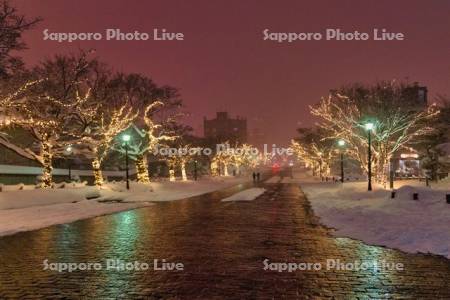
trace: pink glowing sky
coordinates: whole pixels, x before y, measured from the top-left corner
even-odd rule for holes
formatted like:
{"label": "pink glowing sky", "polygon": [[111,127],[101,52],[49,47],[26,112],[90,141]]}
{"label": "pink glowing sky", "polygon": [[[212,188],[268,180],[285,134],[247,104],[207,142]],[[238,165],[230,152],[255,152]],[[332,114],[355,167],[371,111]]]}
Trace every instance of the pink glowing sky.
{"label": "pink glowing sky", "polygon": [[[267,142],[286,143],[295,133],[295,127],[313,124],[307,108],[332,88],[354,81],[370,82],[383,79],[415,80],[428,87],[431,99],[437,94],[450,94],[450,2],[445,0],[423,1],[348,1],[281,1],[241,0],[223,1],[209,0],[187,1],[182,0],[146,1],[110,1],[14,0],[13,4],[23,13],[29,16],[40,16],[44,18],[37,28],[24,35],[29,48],[21,54],[31,65],[54,53],[75,52],[79,49],[95,48],[99,57],[121,71],[143,73],[152,77],[157,83],[173,85],[180,89],[187,109],[192,114],[185,120],[200,133],[203,116],[212,117],[217,110],[228,110],[232,115],[247,116],[251,128],[257,127],[267,132]],[[387,42],[311,41],[279,44],[263,40],[262,31],[267,28],[276,32],[322,32],[327,28],[340,28],[345,31],[361,31],[372,32],[373,28],[385,28],[391,31],[405,33],[406,41]],[[91,41],[68,43],[44,41],[42,31],[46,28],[53,32],[103,32],[107,28],[119,28],[123,31],[135,31],[151,32],[155,28],[165,28],[169,31],[184,32],[185,40],[176,42],[143,41]]]}

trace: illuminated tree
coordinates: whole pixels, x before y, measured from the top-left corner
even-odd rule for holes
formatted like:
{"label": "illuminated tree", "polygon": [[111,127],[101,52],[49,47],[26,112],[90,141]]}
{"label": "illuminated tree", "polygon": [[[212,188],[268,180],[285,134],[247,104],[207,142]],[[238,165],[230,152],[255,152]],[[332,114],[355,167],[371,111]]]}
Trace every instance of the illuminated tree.
{"label": "illuminated tree", "polygon": [[417,91],[416,86],[407,86],[391,82],[382,82],[370,87],[366,87],[358,85],[343,88],[338,91],[333,91],[327,98],[323,98],[317,106],[311,107],[312,114],[320,118],[319,127],[323,129],[326,133],[325,139],[337,140],[342,139],[347,142],[347,151],[352,157],[360,162],[362,168],[367,171],[367,153],[368,145],[367,132],[363,126],[368,122],[373,122],[375,127],[372,133],[372,147],[374,172],[379,181],[385,183],[387,178],[387,173],[389,161],[395,152],[403,149],[411,150],[411,146],[421,138],[434,130],[426,123],[439,113],[435,105],[421,108],[417,101]]}
{"label": "illuminated tree", "polygon": [[133,109],[126,104],[123,105],[119,108],[108,109],[106,104],[104,104],[102,111],[94,116],[88,113],[82,116],[87,120],[86,116],[92,116],[92,119],[89,119],[89,125],[85,127],[80,139],[77,143],[81,148],[80,153],[87,157],[92,159],[92,164],[96,186],[101,186],[103,183],[103,177],[101,167],[104,160],[111,149],[114,142],[117,136],[131,125],[137,114]]}
{"label": "illuminated tree", "polygon": [[[24,84],[14,92],[1,97],[0,102],[2,110],[2,121],[0,122],[0,126],[4,128],[7,127],[15,127],[20,126],[30,130],[35,126],[34,122],[22,114],[26,103],[25,93],[29,91],[30,87],[40,83],[40,80],[33,80],[35,81],[30,81]],[[51,158],[49,161],[49,154],[45,151],[46,144],[42,146],[41,152],[37,153],[28,147],[14,143],[6,132],[0,132],[0,144],[22,156],[31,160],[34,160],[41,164],[44,168],[43,176],[44,182],[44,186],[51,186]],[[35,128],[37,133],[43,128],[38,128],[42,121],[42,120],[36,124],[37,128]]]}
{"label": "illuminated tree", "polygon": [[[153,109],[161,104],[161,102],[152,100],[159,91],[150,79],[140,75],[132,74],[115,73],[103,64],[96,62],[92,67],[92,71],[87,81],[91,91],[90,99],[80,111],[73,115],[74,124],[77,124],[76,129],[82,131],[74,133],[81,136],[77,149],[79,153],[91,159],[96,185],[102,185],[103,179],[101,168],[108,154],[112,149],[125,154],[125,149],[119,136],[123,132],[129,128],[135,129],[132,139],[127,143],[129,157],[136,162],[138,182],[149,182],[146,155],[153,145],[154,140],[152,134],[160,125],[154,125],[151,115]],[[134,123],[144,124],[144,129],[139,129]]]}
{"label": "illuminated tree", "polygon": [[228,141],[222,144],[225,148],[223,149],[219,149],[213,157],[211,161],[212,166],[217,166],[217,168],[219,176],[229,176],[228,167],[228,166],[233,164],[233,156],[231,151],[230,150],[230,146]]}
{"label": "illuminated tree", "polygon": [[[111,82],[116,88],[118,93],[123,96],[132,107],[141,111],[133,125],[131,134],[134,135],[128,146],[129,157],[135,161],[137,172],[137,181],[143,183],[149,183],[150,179],[147,160],[149,155],[155,151],[157,147],[162,146],[166,143],[174,140],[177,134],[169,127],[170,123],[174,121],[175,112],[181,105],[181,100],[177,89],[169,86],[165,86],[159,87],[149,78],[140,74],[133,74],[117,73],[112,76]],[[126,153],[120,142],[113,145],[115,150],[121,153]]]}
{"label": "illuminated tree", "polygon": [[437,99],[439,103],[440,114],[433,120],[428,125],[435,129],[431,134],[430,134],[421,139],[415,149],[417,149],[420,155],[421,161],[421,168],[422,168],[428,171],[427,177],[428,176],[433,180],[438,180],[438,173],[441,172],[445,173],[449,171],[448,164],[443,158],[447,155],[446,147],[450,141],[450,98],[438,94]]}
{"label": "illuminated tree", "polygon": [[211,176],[220,176],[220,171],[218,162],[216,158],[217,157],[213,157],[213,159],[211,161],[210,166]]}
{"label": "illuminated tree", "polygon": [[235,168],[237,174],[240,174],[241,168],[256,167],[258,164],[258,150],[254,147],[245,143],[241,145],[236,144],[235,148],[230,150],[231,160]]}
{"label": "illuminated tree", "polygon": [[200,148],[196,147],[191,147],[191,145],[185,145],[181,147],[176,160],[180,166],[182,178],[183,181],[187,181],[187,177],[186,168],[187,164],[197,155],[200,153]]}
{"label": "illuminated tree", "polygon": [[260,165],[267,166],[265,165],[270,165],[275,154],[268,152],[267,153],[261,152],[258,159]]}
{"label": "illuminated tree", "polygon": [[[128,144],[128,156],[135,161],[136,165],[138,182],[145,183],[149,183],[150,181],[147,158],[148,154],[157,151],[159,147],[164,147],[166,142],[173,141],[179,137],[165,128],[164,124],[158,123],[154,120],[153,114],[158,107],[164,106],[164,103],[160,101],[156,101],[146,107],[142,117],[143,128],[139,129],[134,123],[132,127],[137,136],[138,137]],[[120,143],[116,143],[113,148],[120,153],[125,153],[125,149]],[[170,119],[165,121],[170,123],[171,119]]]}
{"label": "illuminated tree", "polygon": [[298,128],[298,137],[292,141],[292,148],[296,154],[298,159],[305,162],[307,166],[312,168],[317,173],[326,176],[331,175],[331,164],[334,157],[335,147],[335,141],[327,138],[327,132],[320,128]]}
{"label": "illuminated tree", "polygon": [[52,186],[52,162],[54,157],[63,154],[67,146],[74,142],[75,137],[69,134],[71,123],[71,115],[87,98],[79,96],[79,92],[82,88],[82,83],[90,63],[84,54],[77,56],[57,56],[51,60],[47,60],[32,71],[29,77],[34,79],[29,80],[20,91],[21,98],[18,94],[9,99],[10,105],[8,111],[12,117],[10,121],[12,126],[20,127],[28,133],[34,142],[34,145],[21,145],[3,136],[0,140],[2,145],[22,156],[35,161],[42,165],[43,169],[41,186],[46,188]]}
{"label": "illuminated tree", "polygon": [[17,88],[12,87],[13,91],[8,93],[8,89],[11,89],[11,85],[10,81],[4,80],[3,85],[0,89],[4,94],[0,94],[0,114],[1,112],[0,126],[2,127],[11,125],[12,119],[16,117],[18,112],[15,109],[16,106],[22,105],[26,92],[34,85],[38,84],[43,80],[31,80],[21,85]]}
{"label": "illuminated tree", "polygon": [[179,162],[179,158],[176,156],[170,156],[165,159],[169,169],[169,181],[174,182],[172,181],[176,181],[175,170]]}

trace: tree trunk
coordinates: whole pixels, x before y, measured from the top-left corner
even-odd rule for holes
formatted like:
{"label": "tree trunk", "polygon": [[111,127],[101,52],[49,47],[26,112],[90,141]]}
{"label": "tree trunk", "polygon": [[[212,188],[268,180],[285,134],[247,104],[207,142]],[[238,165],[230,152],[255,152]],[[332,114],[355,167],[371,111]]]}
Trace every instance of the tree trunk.
{"label": "tree trunk", "polygon": [[377,181],[384,186],[386,186],[388,179],[388,171],[390,158],[388,145],[382,145],[379,150],[378,153],[379,153],[377,158],[375,162],[376,169],[375,172]]}
{"label": "tree trunk", "polygon": [[96,186],[102,186],[104,182],[102,173],[100,160],[97,158],[95,158],[92,163],[93,170],[95,183]]}
{"label": "tree trunk", "polygon": [[210,166],[211,168],[211,175],[214,176],[218,176],[222,175],[220,173],[220,169],[219,165],[216,161],[212,161]]}
{"label": "tree trunk", "polygon": [[44,188],[48,188],[52,187],[53,182],[52,181],[52,169],[53,171],[52,162],[52,148],[51,144],[47,142],[43,142],[42,145],[42,155],[43,159],[42,163],[43,165],[43,170],[41,182],[41,187]]}
{"label": "tree trunk", "polygon": [[169,172],[169,181],[176,181],[175,172],[173,169],[170,169]]}
{"label": "tree trunk", "polygon": [[182,181],[187,181],[186,166],[185,162],[182,162],[181,165]]}
{"label": "tree trunk", "polygon": [[240,175],[240,164],[239,163],[235,163],[236,173],[236,175]]}
{"label": "tree trunk", "polygon": [[224,176],[229,176],[227,164],[225,162],[224,165]]}
{"label": "tree trunk", "polygon": [[147,159],[146,155],[138,155],[136,159],[137,179],[138,182],[143,183],[150,183],[150,179],[148,169]]}

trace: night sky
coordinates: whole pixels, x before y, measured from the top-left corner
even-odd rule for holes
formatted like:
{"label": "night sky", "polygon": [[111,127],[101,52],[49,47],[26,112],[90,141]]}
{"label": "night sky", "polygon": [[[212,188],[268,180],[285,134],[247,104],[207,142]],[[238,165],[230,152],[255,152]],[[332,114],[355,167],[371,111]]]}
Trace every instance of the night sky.
{"label": "night sky", "polygon": [[[389,1],[269,1],[253,0],[215,1],[211,0],[191,1],[110,1],[17,0],[12,2],[24,15],[40,16],[45,20],[24,36],[29,48],[21,54],[31,65],[54,53],[75,52],[79,49],[95,48],[98,56],[118,70],[147,74],[160,84],[168,84],[180,88],[187,109],[192,115],[185,120],[200,133],[203,116],[213,117],[216,110],[228,110],[232,115],[247,116],[251,128],[258,127],[268,134],[267,142],[285,144],[295,133],[295,127],[313,124],[308,106],[316,102],[332,88],[354,81],[371,82],[383,79],[417,81],[428,87],[431,99],[437,94],[450,94],[450,1]],[[267,28],[272,32],[322,32],[327,28],[340,28],[344,31],[357,31],[371,32],[376,28],[405,33],[405,41],[307,41],[279,44],[272,41],[263,41],[262,31]],[[103,32],[107,28],[120,28],[123,32],[136,30],[151,33],[154,28],[165,28],[169,31],[185,33],[185,41],[101,41],[69,42],[44,41],[42,32],[46,27],[52,32]]]}

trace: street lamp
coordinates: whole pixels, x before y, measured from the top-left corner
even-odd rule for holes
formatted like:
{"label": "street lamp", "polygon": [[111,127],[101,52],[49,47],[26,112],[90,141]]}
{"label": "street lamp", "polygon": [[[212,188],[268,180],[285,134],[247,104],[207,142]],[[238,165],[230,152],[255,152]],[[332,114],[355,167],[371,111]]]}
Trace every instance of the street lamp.
{"label": "street lamp", "polygon": [[[341,176],[341,182],[344,183],[344,158],[343,151],[341,148],[340,154],[340,158]],[[340,140],[339,139],[338,144],[342,149],[346,144],[344,140]]]}
{"label": "street lamp", "polygon": [[372,191],[372,161],[371,142],[371,133],[374,127],[374,124],[370,122],[364,125],[365,129],[368,131],[368,191]]}
{"label": "street lamp", "polygon": [[[68,172],[69,182],[73,181],[72,180],[71,171],[71,161],[69,157],[68,159]],[[68,145],[70,146],[67,146],[65,150],[66,150],[67,155],[70,155],[71,154],[73,150],[72,146]]]}
{"label": "street lamp", "polygon": [[194,160],[194,180],[197,181],[197,162],[198,164],[197,160]]}
{"label": "street lamp", "polygon": [[123,143],[124,141],[125,151],[126,169],[126,187],[128,191],[130,189],[129,180],[129,167],[128,150],[128,144],[131,138],[132,137],[128,134],[124,134],[122,137]]}

